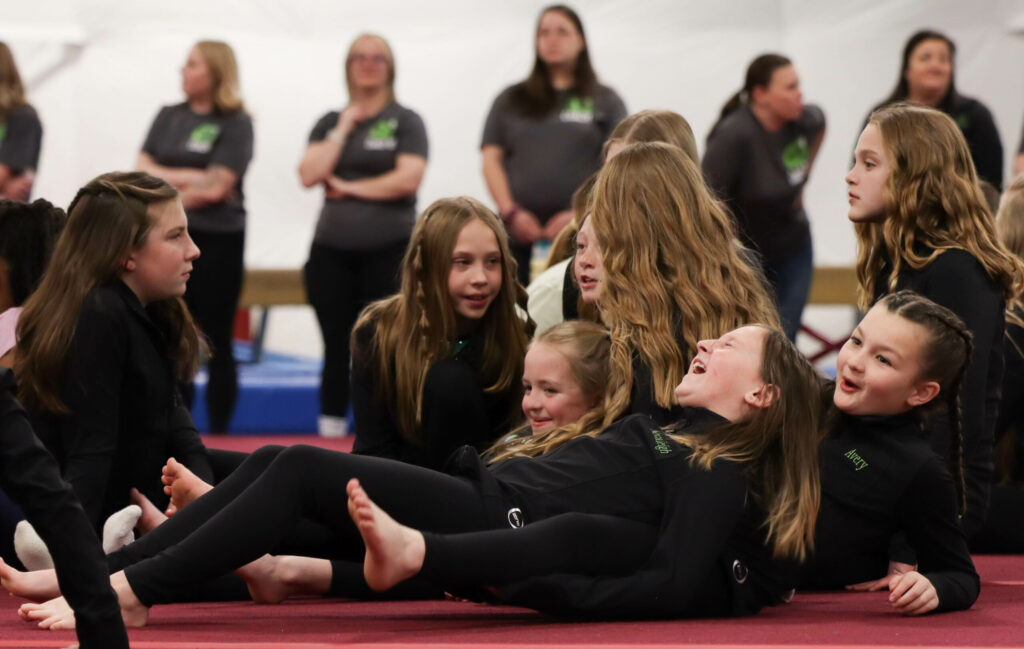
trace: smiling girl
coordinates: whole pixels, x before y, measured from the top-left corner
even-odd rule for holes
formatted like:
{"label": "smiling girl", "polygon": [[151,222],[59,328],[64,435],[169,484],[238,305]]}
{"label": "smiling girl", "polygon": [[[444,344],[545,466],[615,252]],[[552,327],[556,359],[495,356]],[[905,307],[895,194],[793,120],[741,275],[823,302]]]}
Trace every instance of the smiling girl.
{"label": "smiling girl", "polygon": [[32,417],[35,430],[59,462],[64,479],[69,481],[97,532],[110,514],[128,505],[129,491],[133,487],[162,508],[168,503],[159,479],[161,467],[168,456],[178,457],[207,482],[214,481],[210,461],[174,385],[194,373],[200,348],[195,326],[181,298],[199,250],[188,234],[186,216],[176,190],[165,182],[141,172],[103,174],[83,187],[70,205],[67,225],[56,245],[48,269],[35,293],[28,299],[18,324],[18,353],[15,364],[20,398]]}
{"label": "smiling girl", "polygon": [[485,447],[511,427],[519,394],[518,382],[528,340],[525,326],[515,307],[525,307],[525,290],[518,284],[503,228],[496,216],[480,203],[468,197],[436,200],[418,220],[403,262],[401,292],[369,306],[359,318],[352,336],[352,379],[356,437],[353,451],[438,468],[455,448],[467,443]]}
{"label": "smiling girl", "polygon": [[[1003,360],[1004,311],[1007,302],[1016,300],[1024,286],[1024,265],[999,241],[979,186],[967,144],[954,121],[938,110],[902,103],[874,112],[858,141],[855,164],[845,179],[849,186],[849,218],[855,225],[858,241],[858,305],[865,310],[882,294],[910,288],[959,315],[973,334],[975,352],[963,383],[963,410],[967,503],[964,525],[969,538],[981,525],[987,512],[992,470],[992,445]],[[941,415],[930,422],[935,450],[945,455],[953,442]]]}

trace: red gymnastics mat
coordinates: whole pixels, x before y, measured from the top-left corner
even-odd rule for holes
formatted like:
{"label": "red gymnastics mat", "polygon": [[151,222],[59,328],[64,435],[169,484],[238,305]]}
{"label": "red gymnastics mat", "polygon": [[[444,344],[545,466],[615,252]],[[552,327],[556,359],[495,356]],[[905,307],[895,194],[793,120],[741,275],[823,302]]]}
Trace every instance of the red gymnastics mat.
{"label": "red gymnastics mat", "polygon": [[[983,556],[975,558],[983,580],[982,596],[971,611],[907,619],[890,612],[883,593],[799,593],[790,604],[766,610],[755,617],[740,619],[646,622],[565,622],[523,609],[447,601],[380,602],[304,599],[266,607],[245,603],[178,604],[153,608],[147,628],[130,630],[131,646],[137,649],[326,649],[338,647],[406,648],[411,647],[532,647],[561,649],[619,647],[671,647],[769,649],[801,649],[810,647],[895,649],[905,647],[1024,647],[1024,557]],[[0,648],[64,648],[75,641],[72,632],[45,632],[21,621],[16,614],[18,599],[0,596]]]}

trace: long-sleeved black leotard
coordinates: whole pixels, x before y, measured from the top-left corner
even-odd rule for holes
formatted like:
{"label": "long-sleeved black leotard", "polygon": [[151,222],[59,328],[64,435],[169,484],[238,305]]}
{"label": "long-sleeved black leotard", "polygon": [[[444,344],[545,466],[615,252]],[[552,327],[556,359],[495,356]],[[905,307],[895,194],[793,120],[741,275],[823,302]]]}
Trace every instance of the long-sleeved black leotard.
{"label": "long-sleeved black leotard", "polygon": [[[160,527],[112,557],[119,566],[149,556],[153,558],[126,567],[126,574],[139,599],[147,604],[171,601],[190,583],[216,576],[254,559],[273,547],[301,516],[331,527],[353,560],[361,560],[363,545],[343,506],[348,479],[358,478],[375,501],[404,524],[434,532],[462,532],[513,526],[572,511],[612,515],[655,526],[685,496],[680,467],[689,463],[685,453],[645,416],[635,416],[620,421],[595,438],[579,438],[542,457],[512,459],[484,468],[475,454],[467,450],[458,477],[382,459],[300,447],[285,449],[255,479],[247,474],[246,464],[259,462],[260,451],[213,490],[188,506]],[[744,486],[741,476],[709,473],[743,496]],[[687,429],[695,429],[721,421],[715,415],[693,416]],[[742,496],[737,507],[743,513]]]}
{"label": "long-sleeved black leotard", "polygon": [[886,573],[892,536],[902,531],[917,557],[918,571],[931,581],[939,597],[938,611],[969,609],[978,596],[980,585],[958,517],[956,490],[944,463],[931,448],[916,413],[907,413],[889,417],[853,417],[844,415],[821,446],[822,503],[816,530],[815,556],[804,575],[803,584],[809,587],[836,588],[877,578]]}

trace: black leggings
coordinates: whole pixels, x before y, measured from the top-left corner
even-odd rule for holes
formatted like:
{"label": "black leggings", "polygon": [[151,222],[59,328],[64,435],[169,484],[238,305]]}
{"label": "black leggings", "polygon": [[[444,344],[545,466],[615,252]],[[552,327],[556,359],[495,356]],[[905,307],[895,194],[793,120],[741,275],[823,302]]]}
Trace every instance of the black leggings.
{"label": "black leggings", "polygon": [[457,587],[499,585],[530,578],[556,574],[601,575],[623,575],[637,569],[654,548],[658,531],[653,525],[618,517],[598,514],[568,513],[537,521],[521,528],[498,529],[456,534],[443,534],[424,532],[426,551],[420,577],[447,586]]}
{"label": "black leggings", "polygon": [[232,346],[234,322],[244,275],[244,231],[227,233],[192,231],[191,236],[202,253],[193,263],[193,269],[186,291],[185,300],[198,325],[209,340],[211,354],[208,366],[209,377],[206,394],[210,431],[223,432],[228,429],[234,410],[238,392],[237,369]]}
{"label": "black leggings", "polygon": [[372,498],[398,521],[417,529],[448,533],[483,530],[499,517],[490,511],[475,482],[418,467],[378,458],[341,453],[305,446],[294,446],[284,450],[257,451],[217,487],[190,504],[153,531],[110,557],[112,570],[127,565],[124,571],[135,594],[147,605],[176,601],[194,590],[194,583],[205,582],[254,560],[278,546],[303,517],[323,525],[336,535],[335,555],[361,562],[364,549],[360,535],[348,515],[346,486],[350,478],[358,478]]}
{"label": "black leggings", "polygon": [[396,292],[399,271],[406,246],[405,241],[384,249],[361,251],[345,251],[314,243],[311,247],[309,258],[304,268],[304,278],[308,301],[314,309],[322,332],[324,347],[324,361],[319,395],[321,414],[345,417],[349,400],[349,372],[350,336],[358,315],[367,304]]}

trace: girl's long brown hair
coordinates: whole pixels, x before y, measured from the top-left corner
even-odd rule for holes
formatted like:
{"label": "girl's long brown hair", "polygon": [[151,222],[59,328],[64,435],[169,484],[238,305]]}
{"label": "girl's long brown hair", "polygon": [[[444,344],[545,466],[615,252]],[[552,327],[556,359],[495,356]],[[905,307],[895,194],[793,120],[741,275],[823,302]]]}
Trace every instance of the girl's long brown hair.
{"label": "girl's long brown hair", "polygon": [[713,338],[752,321],[778,327],[778,316],[762,275],[743,259],[751,253],[737,241],[733,223],[707,189],[699,166],[677,147],[661,143],[639,143],[628,146],[601,170],[592,194],[590,216],[601,251],[604,276],[599,303],[601,318],[611,331],[611,375],[606,412],[606,425],[628,410],[633,382],[633,356],[637,354],[652,373],[655,400],[663,409],[675,404],[674,389],[685,373],[699,339]]}
{"label": "girl's long brown hair", "polygon": [[[49,264],[37,289],[27,301],[18,322],[18,352],[14,369],[19,381],[19,399],[32,412],[67,413],[67,408],[60,398],[58,385],[86,297],[97,286],[118,280],[123,271],[123,264],[131,252],[143,246],[153,225],[152,206],[176,199],[178,192],[164,181],[142,172],[114,172],[99,176],[81,188],[69,207],[67,224],[56,244]],[[167,354],[178,378],[187,378],[195,372],[200,346],[194,323],[182,299],[174,298],[148,304],[147,311],[168,325],[169,344]]]}
{"label": "girl's long brown hair", "polygon": [[818,467],[818,447],[823,435],[822,416],[822,380],[801,352],[778,329],[768,329],[765,338],[760,374],[766,385],[775,387],[775,397],[767,408],[760,409],[747,421],[728,423],[697,435],[674,433],[673,438],[693,449],[693,463],[708,470],[717,458],[744,464],[748,477],[748,489],[767,512],[768,540],[773,544],[775,556],[804,559],[813,548],[814,528],[820,502],[820,483]]}
{"label": "girl's long brown hair", "polygon": [[[458,334],[455,310],[448,288],[448,279],[452,263],[452,252],[462,228],[476,218],[488,226],[496,237],[502,256],[502,287],[480,322],[484,346],[480,380],[487,393],[504,391],[520,380],[525,353],[533,324],[531,319],[525,323],[520,315],[526,313],[526,291],[516,280],[516,263],[509,250],[504,226],[496,215],[477,200],[466,197],[440,199],[429,206],[416,223],[402,265],[401,287],[398,294],[369,305],[360,316],[353,330],[351,345],[353,358],[362,358],[376,368],[377,383],[374,387],[381,406],[391,408],[403,437],[412,444],[422,445],[421,417],[423,385],[430,365],[454,354]],[[361,348],[357,341],[357,330],[372,323],[375,329],[370,350]]]}
{"label": "girl's long brown hair", "polygon": [[10,112],[26,104],[24,86],[11,51],[7,44],[0,40],[0,119],[6,118]]}
{"label": "girl's long brown hair", "polygon": [[[882,221],[855,224],[858,246],[856,270],[858,281],[858,306],[865,311],[870,307],[876,292],[876,279],[887,259],[893,262],[885,292],[894,292],[903,266],[922,269],[947,250],[960,249],[972,254],[982,265],[991,279],[1001,285],[1007,302],[1013,304],[1024,289],[1024,263],[1009,252],[997,236],[992,218],[978,184],[978,179],[969,149],[961,131],[950,117],[937,110],[913,104],[897,104],[876,110],[868,121],[879,129],[886,154],[893,168],[884,188],[885,217]],[[926,256],[917,253],[915,247],[919,242],[931,249]]]}

